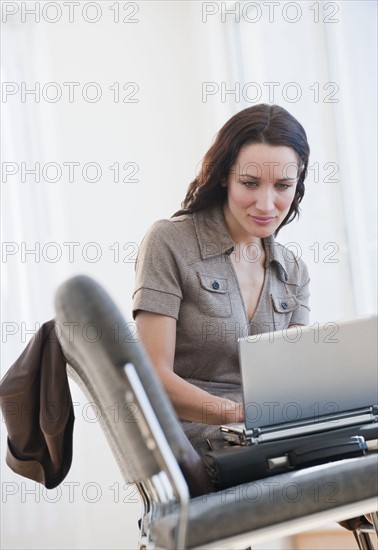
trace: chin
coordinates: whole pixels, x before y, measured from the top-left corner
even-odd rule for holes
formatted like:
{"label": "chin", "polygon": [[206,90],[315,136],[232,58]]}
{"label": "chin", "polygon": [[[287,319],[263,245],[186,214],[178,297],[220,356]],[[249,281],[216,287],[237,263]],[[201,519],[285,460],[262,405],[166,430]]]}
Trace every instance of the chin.
{"label": "chin", "polygon": [[275,234],[276,228],[273,229],[268,229],[258,232],[260,233],[255,236],[262,238],[266,238],[271,236]]}
{"label": "chin", "polygon": [[254,229],[254,236],[260,238],[265,238],[270,236],[274,234],[278,227],[278,225],[274,224],[274,226],[272,225],[264,227],[258,226]]}

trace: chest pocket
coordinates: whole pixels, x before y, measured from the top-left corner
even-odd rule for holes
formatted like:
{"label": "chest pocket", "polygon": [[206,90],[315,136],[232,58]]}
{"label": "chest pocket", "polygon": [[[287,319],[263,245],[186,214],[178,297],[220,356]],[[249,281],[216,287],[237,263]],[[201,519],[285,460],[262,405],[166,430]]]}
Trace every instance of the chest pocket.
{"label": "chest pocket", "polygon": [[201,313],[211,317],[230,317],[232,312],[227,278],[207,275],[197,273],[200,283],[198,297],[198,306]]}
{"label": "chest pocket", "polygon": [[290,323],[293,312],[299,307],[300,303],[296,296],[292,295],[285,295],[281,297],[277,295],[271,295],[273,307],[273,314],[274,330],[284,329],[288,327]]}

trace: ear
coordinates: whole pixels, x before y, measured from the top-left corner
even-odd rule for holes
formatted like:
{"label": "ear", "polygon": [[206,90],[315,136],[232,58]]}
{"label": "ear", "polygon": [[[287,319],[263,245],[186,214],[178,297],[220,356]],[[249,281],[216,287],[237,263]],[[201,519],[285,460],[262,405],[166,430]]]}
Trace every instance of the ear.
{"label": "ear", "polygon": [[220,183],[221,186],[226,188],[227,186],[227,181],[226,183],[225,179],[222,179]]}

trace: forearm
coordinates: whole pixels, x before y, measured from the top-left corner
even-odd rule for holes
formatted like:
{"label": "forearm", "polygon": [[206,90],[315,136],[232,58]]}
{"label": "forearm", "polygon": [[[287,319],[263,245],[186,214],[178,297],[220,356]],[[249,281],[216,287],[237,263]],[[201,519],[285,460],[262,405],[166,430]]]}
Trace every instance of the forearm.
{"label": "forearm", "polygon": [[149,312],[141,311],[136,317],[139,337],[146,350],[179,417],[183,420],[209,424],[222,424],[243,421],[243,414],[242,405],[227,399],[214,396],[190,383],[174,373],[173,369],[175,352],[176,336],[176,319]]}
{"label": "forearm", "polygon": [[186,381],[169,369],[160,368],[158,372],[167,393],[179,417],[184,420],[209,424],[222,424],[243,421],[243,412],[241,404],[227,399],[215,396],[205,391]]}

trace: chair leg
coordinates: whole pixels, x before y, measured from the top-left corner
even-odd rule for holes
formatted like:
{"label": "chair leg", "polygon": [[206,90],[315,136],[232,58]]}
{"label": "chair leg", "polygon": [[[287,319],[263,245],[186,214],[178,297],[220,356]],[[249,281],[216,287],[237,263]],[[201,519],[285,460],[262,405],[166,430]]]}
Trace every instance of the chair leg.
{"label": "chair leg", "polygon": [[371,541],[368,533],[364,532],[359,529],[357,529],[353,531],[353,533],[357,543],[360,550],[374,550],[374,548]]}
{"label": "chair leg", "polygon": [[373,512],[375,513],[371,513],[371,517],[375,531],[378,538],[378,512]]}

